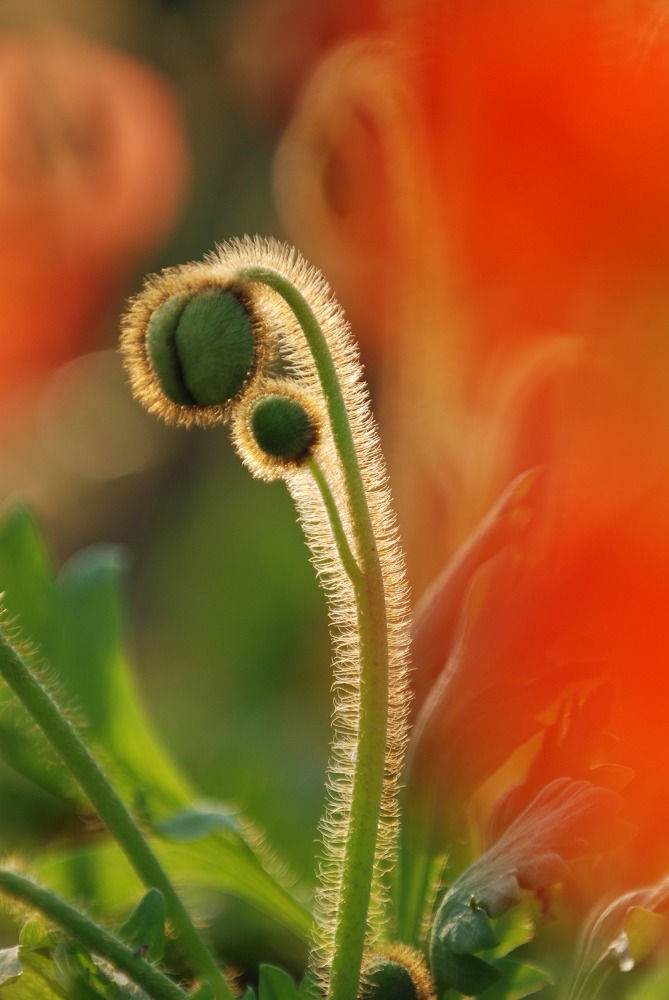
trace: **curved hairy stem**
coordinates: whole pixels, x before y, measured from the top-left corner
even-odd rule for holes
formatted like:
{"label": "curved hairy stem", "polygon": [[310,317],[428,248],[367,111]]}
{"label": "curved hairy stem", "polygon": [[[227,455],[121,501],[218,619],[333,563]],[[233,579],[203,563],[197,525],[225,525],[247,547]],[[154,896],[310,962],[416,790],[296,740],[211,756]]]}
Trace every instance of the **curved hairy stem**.
{"label": "curved hairy stem", "polygon": [[[329,992],[332,1000],[351,1000],[356,997],[366,936],[385,773],[389,674],[388,625],[384,579],[365,487],[350,421],[334,361],[319,321],[305,297],[286,276],[271,268],[250,266],[239,275],[250,281],[261,282],[275,290],[287,302],[298,321],[312,354],[326,403],[332,431],[346,487],[346,498],[359,560],[354,571],[343,540],[339,542],[340,557],[344,548],[343,564],[354,588],[359,644],[359,714],[353,779],[334,933],[332,959],[329,971]],[[332,520],[334,516],[332,496],[320,471],[314,476]]]}
{"label": "curved hairy stem", "polygon": [[210,984],[217,1000],[233,1000],[233,994],[214,958],[204,942],[170,880],[132,816],[86,745],[55,699],[47,690],[6,636],[0,631],[0,674],[27,710],[80,786],[145,886],[158,889],[163,894],[169,917],[179,937],[179,944],[196,974]]}
{"label": "curved hairy stem", "polygon": [[247,239],[224,246],[207,262],[171,269],[149,280],[124,321],[123,348],[135,393],[151,411],[178,425],[206,425],[231,419],[234,445],[253,474],[264,479],[283,478],[293,495],[328,602],[334,640],[334,736],[329,769],[329,803],[321,825],[324,846],[312,964],[329,986],[331,1000],[356,1000],[363,956],[378,932],[386,894],[384,876],[396,850],[396,790],[404,743],[406,701],[407,600],[403,566],[380,449],[350,331],[323,278],[291,250],[268,241]]}
{"label": "curved hairy stem", "polygon": [[0,870],[0,892],[29,906],[42,914],[90,951],[106,959],[116,968],[123,972],[138,986],[145,990],[152,1000],[186,1000],[187,994],[174,982],[135,952],[117,937],[94,922],[87,915],[31,880],[12,871]]}
{"label": "curved hairy stem", "polygon": [[320,495],[329,520],[339,557],[348,577],[354,586],[361,580],[361,570],[352,551],[331,489],[328,480],[318,462],[312,458],[309,463],[309,467]]}

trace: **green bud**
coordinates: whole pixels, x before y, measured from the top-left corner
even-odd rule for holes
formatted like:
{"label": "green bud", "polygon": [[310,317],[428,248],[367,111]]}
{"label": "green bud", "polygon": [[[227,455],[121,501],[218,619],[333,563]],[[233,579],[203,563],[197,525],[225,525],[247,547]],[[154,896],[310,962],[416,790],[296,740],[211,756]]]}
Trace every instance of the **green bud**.
{"label": "green bud", "polygon": [[150,365],[157,377],[163,392],[172,402],[183,405],[192,405],[193,401],[185,386],[175,344],[176,329],[187,300],[181,296],[174,296],[160,305],[152,314],[146,333],[146,347]]}
{"label": "green bud", "polygon": [[252,431],[258,447],[266,454],[272,457],[288,461],[298,461],[305,458],[316,441],[317,429],[310,415],[300,402],[286,395],[275,394],[262,397],[253,408],[251,419]]}
{"label": "green bud", "polygon": [[399,962],[388,959],[379,959],[378,963],[371,965],[366,971],[363,997],[376,1000],[417,1000],[418,992],[409,969]]}
{"label": "green bud", "polygon": [[169,400],[180,405],[193,406],[223,406],[239,393],[253,368],[256,350],[253,319],[243,301],[234,292],[218,289],[208,289],[190,298],[175,294],[154,311],[147,328],[146,345],[148,359],[162,390]]}
{"label": "green bud", "polygon": [[433,984],[423,956],[420,951],[403,944],[397,944],[384,946],[382,951],[372,955],[365,963],[363,969],[361,1000],[435,1000]]}

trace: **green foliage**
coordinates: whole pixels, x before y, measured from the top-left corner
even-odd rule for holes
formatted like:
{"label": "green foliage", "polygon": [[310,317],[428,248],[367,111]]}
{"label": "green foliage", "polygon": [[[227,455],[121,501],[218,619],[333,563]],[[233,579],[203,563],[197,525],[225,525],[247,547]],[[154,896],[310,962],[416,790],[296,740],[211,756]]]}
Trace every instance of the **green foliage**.
{"label": "green foliage", "polygon": [[496,961],[496,967],[500,974],[498,980],[486,991],[486,1000],[522,1000],[526,997],[537,993],[554,984],[554,980],[551,974],[546,970],[527,962],[516,961],[506,958]]}
{"label": "green foliage", "polygon": [[158,890],[150,889],[141,900],[137,907],[120,929],[118,933],[119,937],[135,951],[153,962],[159,961],[163,955],[165,943],[165,932],[166,910],[164,898]]}
{"label": "green foliage", "polygon": [[495,983],[502,976],[502,968],[495,962],[478,957],[477,953],[493,951],[500,943],[491,922],[521,901],[521,888],[539,891],[563,880],[567,874],[566,859],[597,851],[603,834],[610,838],[613,817],[621,805],[619,797],[609,790],[593,786],[587,782],[556,779],[547,786],[508,828],[497,843],[471,865],[444,895],[431,928],[430,959],[436,986],[440,990],[452,988],[469,995],[478,995]]}
{"label": "green foliage", "polygon": [[[271,875],[256,853],[245,841],[218,833],[196,842],[172,843],[156,836],[148,838],[156,854],[178,884],[189,886],[196,898],[231,895],[239,897],[269,916],[299,938],[306,941],[310,935],[312,921],[308,908]],[[68,851],[49,850],[37,864],[38,873],[49,885],[69,898],[82,895],[104,911],[114,913],[121,912],[135,901],[141,885],[117,845],[109,843],[101,847],[93,845]]]}
{"label": "green foliage", "polygon": [[[0,589],[13,631],[30,642],[30,659],[37,664],[47,664],[47,678],[88,734],[89,739],[104,759],[112,781],[130,802],[140,793],[149,798],[152,808],[171,811],[190,802],[193,793],[155,735],[140,702],[123,649],[120,584],[125,562],[122,550],[114,546],[94,546],[74,556],[55,577],[42,537],[29,512],[16,506],[0,523]],[[6,707],[0,718],[0,754],[31,781],[79,807],[83,800],[62,767],[55,763],[50,749],[3,687],[0,698]]]}
{"label": "green foliage", "polygon": [[200,840],[219,831],[241,834],[241,827],[238,818],[230,807],[212,805],[209,807],[203,806],[186,810],[160,822],[154,824],[156,831],[167,839],[177,842],[190,842]]}
{"label": "green foliage", "polygon": [[[158,853],[181,884],[206,887],[208,893],[234,894],[254,905],[302,939],[308,938],[312,921],[308,911],[272,873],[248,826],[230,806],[212,802],[203,807],[154,734],[141,706],[124,652],[120,591],[124,560],[118,547],[97,546],[78,554],[54,577],[42,538],[30,514],[21,508],[13,508],[0,524],[0,581],[13,630],[30,638],[30,660],[48,664],[47,678],[103,760],[108,774],[131,806],[139,807],[145,821],[156,830],[152,840]],[[136,899],[141,886],[116,845],[101,846],[98,838],[70,853],[43,848],[38,866],[48,883],[70,898],[84,899],[111,914],[126,912]],[[61,808],[81,810],[86,804],[63,767],[55,761],[50,747],[3,686],[0,695],[5,708],[0,719],[0,753],[33,784],[47,790],[62,802]],[[199,842],[202,849],[193,853],[192,843]]]}
{"label": "green foliage", "polygon": [[[100,546],[79,553],[55,576],[38,529],[27,511],[15,507],[0,524],[0,573],[13,628],[32,637],[28,657],[37,665],[48,663],[48,681],[87,733],[124,796],[142,815],[152,848],[171,875],[196,900],[239,896],[308,944],[311,934],[311,912],[276,879],[246,820],[231,804],[199,801],[152,731],[139,704],[124,651],[120,593],[124,562],[120,549]],[[551,985],[551,975],[535,963],[508,956],[531,939],[535,930],[529,909],[520,905],[522,888],[538,891],[566,877],[566,860],[617,841],[622,829],[613,818],[619,801],[614,792],[562,778],[548,785],[487,852],[465,869],[442,898],[431,926],[431,966],[437,988],[503,1000],[519,1000]],[[96,837],[69,850],[44,847],[35,866],[47,883],[65,897],[83,899],[110,918],[131,911],[116,933],[134,952],[155,962],[170,958],[172,947],[165,951],[165,903],[156,889],[145,892],[116,843]],[[18,946],[0,952],[0,999],[51,998],[138,1000],[149,997],[63,933],[50,931],[40,919],[25,924]],[[590,1000],[604,991],[611,976],[647,963],[665,940],[667,890],[665,884],[622,897],[593,922],[564,999]],[[3,691],[4,709],[0,722],[0,750],[31,784],[50,791],[63,809],[82,808],[83,799],[17,704]],[[257,1000],[313,1000],[320,994],[312,979],[298,988],[285,970],[261,965]],[[650,965],[651,975],[625,980],[624,995],[632,1000],[658,1000],[664,979]],[[204,982],[193,996],[206,1000],[214,995]]]}
{"label": "green foliage", "polygon": [[19,945],[0,953],[0,999],[5,1000],[89,1000],[149,1000],[146,993],[115,976],[110,967],[93,959],[86,950],[64,939],[61,935],[48,931],[40,921],[32,921],[23,928]]}
{"label": "green foliage", "polygon": [[300,996],[296,985],[291,976],[281,969],[264,964],[259,969],[258,1000],[300,1000]]}

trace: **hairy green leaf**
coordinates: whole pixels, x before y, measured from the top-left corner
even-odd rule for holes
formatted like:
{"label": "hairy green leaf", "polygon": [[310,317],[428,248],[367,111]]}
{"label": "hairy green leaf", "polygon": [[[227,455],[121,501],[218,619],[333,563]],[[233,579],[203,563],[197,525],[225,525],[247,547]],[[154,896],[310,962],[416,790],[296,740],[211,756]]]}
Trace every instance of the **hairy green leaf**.
{"label": "hairy green leaf", "polygon": [[[151,838],[151,846],[174,881],[179,885],[189,887],[190,895],[221,893],[242,899],[285,927],[304,941],[310,940],[312,920],[309,910],[267,870],[254,850],[243,840],[230,834],[217,833],[195,843],[169,842],[160,837]],[[134,903],[141,891],[141,886],[120,850],[112,843],[102,847],[81,848],[72,852],[50,852],[41,862],[38,873],[49,887],[67,898],[88,900],[103,912],[121,913]]]}
{"label": "hairy green leaf", "polygon": [[143,897],[137,907],[118,932],[119,937],[134,950],[151,962],[156,962],[162,957],[165,943],[165,932],[166,910],[164,897],[157,889],[152,888]]}
{"label": "hairy green leaf", "polygon": [[[95,546],[76,554],[55,577],[41,535],[29,512],[15,507],[0,523],[0,585],[11,620],[16,622],[20,636],[30,637],[33,661],[47,664],[49,682],[83,728],[85,737],[102,760],[111,782],[134,808],[140,801],[145,818],[163,835],[154,845],[179,883],[237,895],[305,939],[310,933],[311,919],[307,911],[275,877],[261,849],[233,809],[222,804],[198,805],[196,795],[153,733],[141,705],[124,652],[120,589],[125,560],[122,551],[116,546]],[[100,911],[122,912],[138,898],[138,885],[115,847],[98,851],[84,848],[53,872],[44,871],[49,885],[70,899],[83,899]],[[79,808],[83,800],[45,741],[0,685],[0,753],[26,777]],[[167,845],[163,838],[181,842]]]}

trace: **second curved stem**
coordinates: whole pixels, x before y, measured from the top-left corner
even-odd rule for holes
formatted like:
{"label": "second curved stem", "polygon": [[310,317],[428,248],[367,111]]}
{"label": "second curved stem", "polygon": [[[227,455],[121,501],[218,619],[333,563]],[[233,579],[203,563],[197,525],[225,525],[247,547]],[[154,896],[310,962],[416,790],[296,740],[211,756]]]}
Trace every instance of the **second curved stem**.
{"label": "second curved stem", "polygon": [[0,631],[0,674],[22,703],[70,771],[111,833],[146,888],[154,887],[162,891],[169,916],[179,937],[180,946],[197,975],[208,981],[217,1000],[233,1000],[233,994],[218,965],[203,940],[169,878],[134,819],[83,741],[56,702],[4,634]]}
{"label": "second curved stem", "polygon": [[[384,787],[388,728],[389,672],[388,611],[383,572],[364,480],[349,415],[336,368],[326,337],[310,304],[291,281],[274,269],[258,266],[246,268],[245,278],[267,284],[284,299],[294,313],[308,344],[327,405],[329,420],[344,482],[352,535],[356,542],[357,557],[353,574],[348,544],[342,546],[337,538],[338,528],[333,526],[343,565],[353,585],[356,605],[359,661],[359,717],[348,821],[334,931],[332,961],[329,973],[329,1000],[356,1000],[369,921],[369,910],[376,867],[378,836]],[[329,497],[323,496],[326,509]]]}

